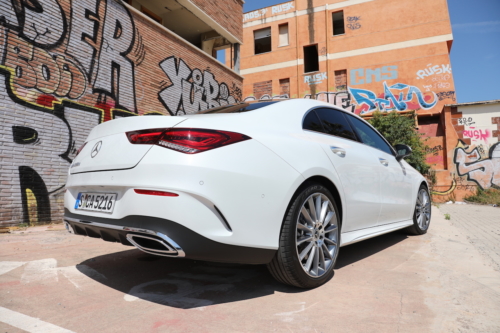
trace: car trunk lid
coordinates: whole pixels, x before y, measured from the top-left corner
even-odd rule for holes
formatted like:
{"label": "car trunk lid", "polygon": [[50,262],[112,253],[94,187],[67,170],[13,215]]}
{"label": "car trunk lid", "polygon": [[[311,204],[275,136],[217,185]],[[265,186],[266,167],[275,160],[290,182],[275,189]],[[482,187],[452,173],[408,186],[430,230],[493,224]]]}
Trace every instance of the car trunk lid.
{"label": "car trunk lid", "polygon": [[146,144],[141,145],[131,144],[126,135],[126,132],[138,130],[173,127],[186,119],[182,117],[172,116],[141,116],[139,117],[128,117],[107,122],[99,125],[94,128],[89,135],[83,148],[70,166],[70,174],[76,174],[86,172],[104,171],[130,169],[136,166],[149,150],[151,149],[152,145]]}

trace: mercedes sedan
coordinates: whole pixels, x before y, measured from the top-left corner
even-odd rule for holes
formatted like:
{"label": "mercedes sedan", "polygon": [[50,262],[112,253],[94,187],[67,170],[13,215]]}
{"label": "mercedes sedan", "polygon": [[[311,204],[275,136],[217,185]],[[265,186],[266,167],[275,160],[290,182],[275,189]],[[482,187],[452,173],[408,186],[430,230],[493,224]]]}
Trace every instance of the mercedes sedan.
{"label": "mercedes sedan", "polygon": [[228,105],[185,116],[149,116],[121,118],[101,124],[93,129],[71,165],[66,186],[64,223],[71,233],[134,246],[143,251],[155,255],[232,263],[267,264],[271,274],[281,282],[303,288],[311,288],[321,285],[331,278],[340,247],[403,228],[413,234],[425,234],[429,226],[431,210],[428,186],[423,176],[403,160],[411,153],[410,147],[403,145],[392,146],[368,123],[359,117],[329,104],[313,100],[296,99],[279,101],[265,101]]}

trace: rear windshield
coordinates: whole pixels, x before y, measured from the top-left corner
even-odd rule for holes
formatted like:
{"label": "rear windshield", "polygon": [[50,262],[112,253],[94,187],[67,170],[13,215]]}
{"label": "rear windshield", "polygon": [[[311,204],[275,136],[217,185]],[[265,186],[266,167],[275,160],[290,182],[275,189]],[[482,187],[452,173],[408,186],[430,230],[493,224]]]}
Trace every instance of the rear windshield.
{"label": "rear windshield", "polygon": [[195,114],[208,114],[229,113],[237,113],[250,111],[262,108],[270,105],[281,101],[260,101],[258,102],[244,102],[236,104],[232,104],[201,111]]}

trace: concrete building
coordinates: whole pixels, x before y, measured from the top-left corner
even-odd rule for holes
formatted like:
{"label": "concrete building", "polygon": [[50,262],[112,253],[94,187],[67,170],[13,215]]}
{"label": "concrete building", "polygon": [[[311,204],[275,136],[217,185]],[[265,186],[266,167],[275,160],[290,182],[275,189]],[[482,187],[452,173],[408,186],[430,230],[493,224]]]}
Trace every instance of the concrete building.
{"label": "concrete building", "polygon": [[[12,0],[1,0],[0,5],[0,136],[0,225],[57,221],[62,219],[62,201],[68,168],[90,130],[101,122],[120,117],[157,113],[168,115],[191,113],[204,109],[241,100],[242,77],[238,72],[239,46],[242,42],[242,12],[243,0],[221,0],[214,2],[203,0],[133,0],[124,2],[116,0],[38,0],[34,4]],[[232,69],[216,60],[214,51],[229,48],[234,56]]]}
{"label": "concrete building", "polygon": [[[410,0],[294,0],[243,14],[243,45],[241,49],[241,73],[244,77],[243,96],[248,100],[286,97],[313,98],[337,105],[362,116],[370,116],[374,110],[403,112],[416,111],[418,116],[418,127],[429,147],[427,161],[436,172],[437,181],[434,185],[434,199],[440,201],[452,199],[461,200],[476,189],[479,183],[469,180],[464,170],[458,173],[454,158],[457,147],[462,142],[475,145],[477,140],[466,140],[476,133],[463,128],[460,111],[464,106],[457,106],[452,70],[449,56],[453,39],[447,4],[446,0],[424,0],[417,2]],[[477,111],[487,128],[489,137],[482,143],[484,153],[480,158],[487,158],[489,149],[498,141],[499,133],[494,131],[488,115],[480,115],[481,111]],[[500,164],[496,163],[496,173],[500,173]],[[494,106],[487,104],[490,111]],[[498,110],[492,112],[498,117]]]}

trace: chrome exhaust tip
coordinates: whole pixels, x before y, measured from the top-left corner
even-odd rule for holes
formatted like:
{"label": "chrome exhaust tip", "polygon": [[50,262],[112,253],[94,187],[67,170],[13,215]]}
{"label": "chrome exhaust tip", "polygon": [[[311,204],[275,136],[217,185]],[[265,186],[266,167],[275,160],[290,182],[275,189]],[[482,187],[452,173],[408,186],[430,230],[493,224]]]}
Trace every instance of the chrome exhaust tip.
{"label": "chrome exhaust tip", "polygon": [[169,256],[184,257],[185,255],[183,250],[174,242],[170,239],[166,237],[161,237],[164,235],[157,233],[158,237],[153,236],[149,236],[137,234],[127,234],[126,237],[129,242],[137,248],[142,251],[151,254],[163,256]]}
{"label": "chrome exhaust tip", "polygon": [[67,231],[71,234],[75,234],[75,233],[72,227],[68,222],[64,221],[63,222],[65,227]]}

